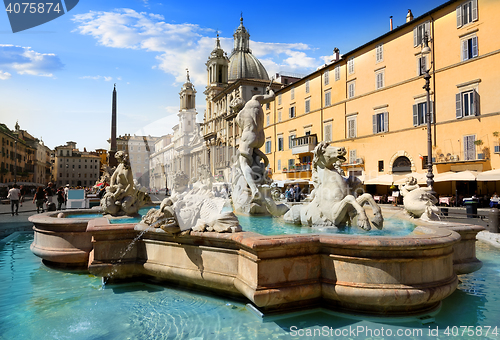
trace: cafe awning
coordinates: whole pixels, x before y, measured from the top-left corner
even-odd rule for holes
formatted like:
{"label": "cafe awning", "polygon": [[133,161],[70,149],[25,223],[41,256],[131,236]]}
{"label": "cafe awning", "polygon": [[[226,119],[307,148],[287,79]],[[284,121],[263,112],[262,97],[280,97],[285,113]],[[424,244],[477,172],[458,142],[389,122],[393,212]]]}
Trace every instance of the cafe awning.
{"label": "cafe awning", "polygon": [[435,175],[434,180],[434,182],[458,181],[474,181],[476,180],[478,176],[478,172],[476,171],[464,170],[466,171],[454,172],[447,172]]}
{"label": "cafe awning", "polygon": [[500,169],[494,169],[496,170],[491,170],[482,172],[478,174],[477,179],[477,181],[500,181]]}
{"label": "cafe awning", "polygon": [[372,184],[379,185],[391,185],[395,182],[399,180],[404,180],[409,173],[407,174],[397,174],[399,175],[391,174],[386,174],[370,179],[364,181],[365,186],[366,185],[374,185]]}

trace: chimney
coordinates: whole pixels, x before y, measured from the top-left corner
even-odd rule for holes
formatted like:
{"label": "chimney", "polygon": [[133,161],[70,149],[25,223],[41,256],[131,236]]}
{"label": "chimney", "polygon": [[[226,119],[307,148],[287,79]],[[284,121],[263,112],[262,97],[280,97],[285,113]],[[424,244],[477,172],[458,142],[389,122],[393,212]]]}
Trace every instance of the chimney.
{"label": "chimney", "polygon": [[332,62],[335,62],[339,60],[340,59],[339,56],[339,52],[340,52],[338,48],[336,46],[333,51],[333,58]]}
{"label": "chimney", "polygon": [[412,13],[410,8],[408,11],[408,13],[406,17],[406,22],[409,22],[413,20],[414,18],[413,14]]}
{"label": "chimney", "polygon": [[390,16],[390,31],[394,30],[393,29],[393,16]]}

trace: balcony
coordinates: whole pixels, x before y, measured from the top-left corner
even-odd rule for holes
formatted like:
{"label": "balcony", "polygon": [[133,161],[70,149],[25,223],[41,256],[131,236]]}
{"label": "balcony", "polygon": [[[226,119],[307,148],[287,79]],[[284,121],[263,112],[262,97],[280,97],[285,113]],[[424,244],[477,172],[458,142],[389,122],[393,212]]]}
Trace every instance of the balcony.
{"label": "balcony", "polygon": [[479,162],[484,162],[489,160],[490,158],[489,151],[488,153],[482,152],[484,153],[476,153],[475,157],[467,159],[463,159],[463,155],[455,154],[450,154],[444,155],[442,154],[438,155],[434,154],[432,160],[433,164],[445,164],[456,163]]}
{"label": "balcony", "polygon": [[297,155],[295,154],[312,153],[317,144],[317,136],[318,135],[314,134],[312,135],[308,135],[300,137],[292,138],[292,154]]}

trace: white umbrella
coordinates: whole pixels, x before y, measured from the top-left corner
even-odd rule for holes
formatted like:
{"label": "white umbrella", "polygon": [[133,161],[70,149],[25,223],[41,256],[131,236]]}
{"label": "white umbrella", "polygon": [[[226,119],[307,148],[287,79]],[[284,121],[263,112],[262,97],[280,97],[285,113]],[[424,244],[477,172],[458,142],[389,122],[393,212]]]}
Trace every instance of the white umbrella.
{"label": "white umbrella", "polygon": [[384,175],[379,176],[371,179],[365,180],[364,183],[366,185],[372,184],[381,185],[392,185],[394,182],[405,178],[405,175],[384,174]]}
{"label": "white umbrella", "polygon": [[412,177],[416,178],[417,180],[417,184],[426,184],[427,182],[427,180],[426,173],[421,173],[413,172],[411,173],[404,176],[406,177],[396,180],[394,183],[394,185],[405,184],[407,178]]}
{"label": "white umbrella", "polygon": [[482,172],[478,174],[477,179],[477,181],[500,181],[500,169],[494,169],[496,170],[491,170]]}
{"label": "white umbrella", "polygon": [[454,172],[447,172],[440,174],[436,175],[434,182],[456,181],[474,181],[477,179],[478,173],[479,172],[475,171],[465,170],[466,171]]}

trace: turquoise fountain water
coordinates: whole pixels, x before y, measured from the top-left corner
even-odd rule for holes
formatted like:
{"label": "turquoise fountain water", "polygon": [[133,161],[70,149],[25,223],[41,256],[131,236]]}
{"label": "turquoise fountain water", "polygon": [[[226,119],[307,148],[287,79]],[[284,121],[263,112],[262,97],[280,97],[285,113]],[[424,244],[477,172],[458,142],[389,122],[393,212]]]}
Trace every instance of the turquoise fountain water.
{"label": "turquoise fountain water", "polygon": [[[43,265],[39,259],[30,252],[29,246],[33,239],[32,234],[22,234],[6,242],[0,242],[0,339],[320,339],[333,338],[372,339],[395,338],[414,339],[500,339],[500,293],[498,286],[500,275],[500,263],[499,250],[482,243],[477,243],[477,256],[484,264],[482,269],[474,273],[460,276],[461,283],[456,291],[443,301],[442,309],[435,317],[435,323],[425,324],[417,320],[396,323],[394,319],[360,320],[321,312],[290,316],[263,322],[246,307],[244,302],[173,288],[141,283],[126,284],[102,287],[101,279],[87,274],[54,270]],[[462,336],[464,326],[470,326]],[[473,332],[473,336],[467,336],[467,332]]]}

